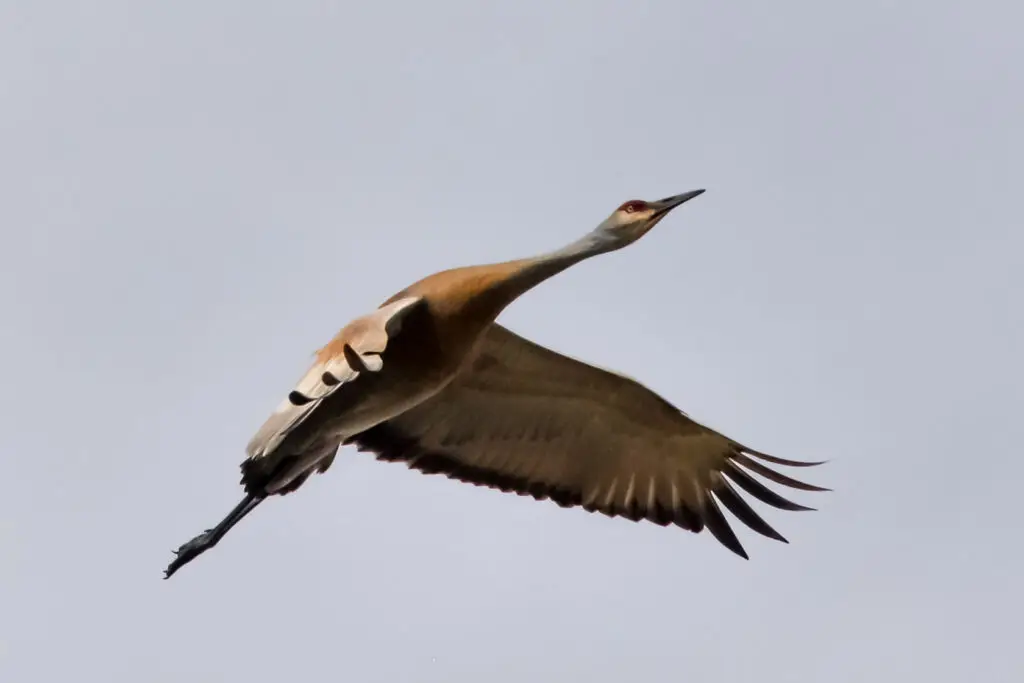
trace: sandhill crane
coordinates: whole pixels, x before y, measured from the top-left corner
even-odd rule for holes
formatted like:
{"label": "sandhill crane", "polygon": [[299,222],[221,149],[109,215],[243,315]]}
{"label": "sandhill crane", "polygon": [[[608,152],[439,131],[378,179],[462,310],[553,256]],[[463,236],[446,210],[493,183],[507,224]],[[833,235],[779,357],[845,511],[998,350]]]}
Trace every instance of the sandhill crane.
{"label": "sandhill crane", "polygon": [[748,557],[715,499],[756,532],[786,542],[738,493],[733,484],[772,507],[789,510],[811,510],[781,497],[750,475],[754,472],[775,483],[810,491],[829,490],[792,479],[762,464],[804,467],[822,463],[786,460],[753,450],[697,422],[652,391],[632,379],[577,361],[524,339],[494,322],[504,308],[530,289],[584,259],[623,248],[641,238],[676,207],[704,193],[702,189],[656,201],[628,200],[577,242],[538,257],[447,270],[430,275],[395,294],[374,311],[349,323],[317,353],[312,366],[252,438],[241,466],[245,497],[220,523],[181,546],[165,572],[165,578],[211,547],[267,497],[294,492],[313,474],[327,471],[341,446],[349,443],[381,460],[404,462],[410,468],[588,511],[680,527],[697,534],[706,527],[722,544],[743,558]]}

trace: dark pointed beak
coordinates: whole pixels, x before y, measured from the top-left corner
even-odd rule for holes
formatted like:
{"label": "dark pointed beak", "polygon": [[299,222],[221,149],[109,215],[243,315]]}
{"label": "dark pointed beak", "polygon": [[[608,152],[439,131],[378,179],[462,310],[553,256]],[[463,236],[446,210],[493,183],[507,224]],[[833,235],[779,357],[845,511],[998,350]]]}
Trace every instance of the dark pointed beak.
{"label": "dark pointed beak", "polygon": [[680,205],[704,193],[705,189],[697,189],[650,203],[654,206],[655,212],[655,216],[661,218],[670,211]]}

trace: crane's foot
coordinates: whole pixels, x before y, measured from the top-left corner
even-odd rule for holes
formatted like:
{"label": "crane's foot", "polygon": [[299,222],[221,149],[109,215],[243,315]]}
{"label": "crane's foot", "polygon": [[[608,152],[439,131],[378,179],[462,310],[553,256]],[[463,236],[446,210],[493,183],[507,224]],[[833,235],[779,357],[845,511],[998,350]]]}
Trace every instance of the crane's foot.
{"label": "crane's foot", "polygon": [[175,552],[176,558],[170,563],[165,571],[165,579],[170,578],[177,570],[217,544],[220,539],[236,524],[260,504],[265,499],[263,495],[247,493],[241,502],[218,524],[213,528],[205,531],[181,546]]}
{"label": "crane's foot", "polygon": [[170,563],[165,571],[165,579],[169,578],[180,568],[194,559],[207,550],[215,545],[218,539],[214,535],[214,529],[208,529],[184,544],[180,546],[177,550],[173,551],[176,556],[174,560]]}

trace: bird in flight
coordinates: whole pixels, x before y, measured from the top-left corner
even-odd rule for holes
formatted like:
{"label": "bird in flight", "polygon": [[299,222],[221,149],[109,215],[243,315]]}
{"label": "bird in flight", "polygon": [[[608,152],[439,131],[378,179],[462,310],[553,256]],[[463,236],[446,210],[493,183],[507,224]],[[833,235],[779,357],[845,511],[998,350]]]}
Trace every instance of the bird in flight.
{"label": "bird in flight", "polygon": [[810,511],[766,487],[754,474],[781,485],[808,491],[828,491],[786,476],[767,465],[806,467],[822,463],[787,460],[754,450],[694,421],[671,403],[633,379],[570,358],[521,337],[495,322],[502,310],[527,291],[585,259],[626,247],[640,239],[672,210],[705,192],[695,190],[656,201],[629,200],[591,231],[566,247],[536,257],[446,270],[424,278],[392,296],[372,312],[351,321],[317,353],[311,367],[251,439],[241,469],[245,498],[218,524],[179,547],[165,572],[165,579],[211,547],[267,497],[295,492],[313,473],[327,472],[341,446],[350,444],[384,461],[401,462],[418,471],[616,517],[676,526],[698,534],[705,528],[723,545],[744,558],[748,557],[719,504],[760,535],[787,542],[755,512],[735,487],[773,508]]}

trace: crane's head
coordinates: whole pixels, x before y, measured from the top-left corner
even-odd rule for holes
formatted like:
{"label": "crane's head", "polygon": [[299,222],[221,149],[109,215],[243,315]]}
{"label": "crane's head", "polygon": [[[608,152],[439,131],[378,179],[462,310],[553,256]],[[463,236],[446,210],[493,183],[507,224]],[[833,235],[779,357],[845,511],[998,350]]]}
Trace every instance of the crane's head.
{"label": "crane's head", "polygon": [[656,201],[632,200],[625,202],[600,224],[597,230],[603,238],[616,247],[624,246],[638,240],[659,222],[674,208],[702,194],[705,190],[699,189]]}

